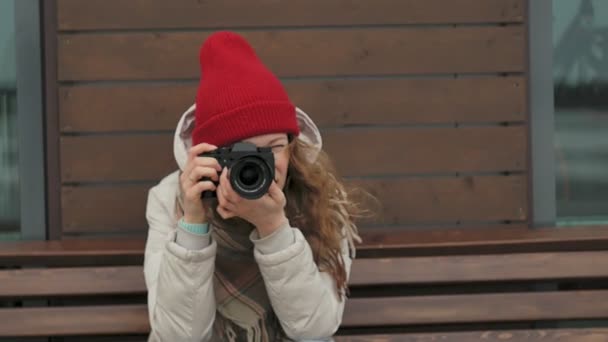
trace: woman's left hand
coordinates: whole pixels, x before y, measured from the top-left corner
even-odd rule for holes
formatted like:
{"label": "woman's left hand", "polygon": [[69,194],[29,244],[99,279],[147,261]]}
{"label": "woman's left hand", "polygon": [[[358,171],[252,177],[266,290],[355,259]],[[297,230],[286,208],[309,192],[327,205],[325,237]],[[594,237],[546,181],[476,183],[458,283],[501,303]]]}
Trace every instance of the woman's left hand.
{"label": "woman's left hand", "polygon": [[271,234],[283,225],[288,222],[284,210],[286,203],[286,199],[282,191],[277,184],[273,181],[267,194],[258,199],[252,200],[245,199],[238,195],[232,187],[228,178],[228,172],[225,167],[220,177],[219,186],[217,189],[217,196],[219,203],[217,211],[220,216],[225,219],[233,217],[239,217],[249,222],[255,226],[261,238]]}

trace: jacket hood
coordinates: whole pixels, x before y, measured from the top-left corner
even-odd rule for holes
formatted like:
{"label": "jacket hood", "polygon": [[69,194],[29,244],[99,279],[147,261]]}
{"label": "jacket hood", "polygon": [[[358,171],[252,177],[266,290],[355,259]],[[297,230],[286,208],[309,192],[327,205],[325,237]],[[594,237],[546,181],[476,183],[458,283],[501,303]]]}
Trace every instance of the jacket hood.
{"label": "jacket hood", "polygon": [[[188,156],[188,151],[192,145],[192,139],[191,139],[195,121],[195,111],[196,105],[192,104],[182,115],[175,130],[174,141],[174,156],[180,170],[184,169],[186,165]],[[302,110],[296,107],[296,116],[300,130],[299,139],[305,142],[313,147],[312,152],[307,158],[311,163],[315,161],[319,152],[322,147],[322,138],[317,127],[311,118]]]}

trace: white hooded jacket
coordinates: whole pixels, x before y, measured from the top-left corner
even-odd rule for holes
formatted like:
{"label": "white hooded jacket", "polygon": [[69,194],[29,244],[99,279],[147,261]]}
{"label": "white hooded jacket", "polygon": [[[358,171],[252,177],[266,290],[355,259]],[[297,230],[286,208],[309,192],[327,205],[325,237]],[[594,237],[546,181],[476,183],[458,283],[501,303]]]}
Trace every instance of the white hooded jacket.
{"label": "white hooded jacket", "polygon": [[[216,311],[213,283],[213,277],[217,245],[208,235],[198,236],[177,228],[176,202],[179,186],[179,170],[166,177],[149,191],[146,213],[149,228],[145,252],[144,272],[148,293],[149,318],[152,330],[148,341],[174,342],[179,341],[213,341],[221,339],[211,334]],[[310,247],[299,229],[286,226],[264,239],[259,239],[254,231],[251,237],[255,245],[254,256],[260,268],[272,306],[286,334],[295,341],[327,338],[333,335],[341,323],[345,300],[338,295],[334,279],[328,273],[320,272],[314,261]],[[175,158],[180,170],[184,170],[187,160],[187,152],[191,145],[191,134],[194,124],[194,105],[182,115],[175,132],[174,147]],[[297,116],[301,131],[299,138],[316,147],[317,152],[321,147],[321,137],[314,123],[303,111],[297,108]],[[349,238],[344,238],[342,252],[348,279],[351,265]],[[316,158],[316,154],[308,156],[312,163]]]}

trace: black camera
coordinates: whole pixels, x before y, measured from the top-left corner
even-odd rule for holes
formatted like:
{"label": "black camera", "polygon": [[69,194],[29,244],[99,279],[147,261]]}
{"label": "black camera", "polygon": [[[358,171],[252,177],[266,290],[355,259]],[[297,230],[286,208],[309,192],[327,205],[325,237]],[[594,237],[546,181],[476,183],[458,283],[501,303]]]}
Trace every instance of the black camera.
{"label": "black camera", "polygon": [[[231,146],[219,148],[213,151],[204,153],[198,156],[205,157],[211,157],[217,159],[222,169],[226,166],[229,170],[229,180],[234,191],[244,198],[249,199],[256,199],[261,197],[266,194],[275,177],[274,156],[270,147],[258,147],[250,143],[240,142]],[[214,198],[218,196],[215,191],[203,191],[202,198]]]}

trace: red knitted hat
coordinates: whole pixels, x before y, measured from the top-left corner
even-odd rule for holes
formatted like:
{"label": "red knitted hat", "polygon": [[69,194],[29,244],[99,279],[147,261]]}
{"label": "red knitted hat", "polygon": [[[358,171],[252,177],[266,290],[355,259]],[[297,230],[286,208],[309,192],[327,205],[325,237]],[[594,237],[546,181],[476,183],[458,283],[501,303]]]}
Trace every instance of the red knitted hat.
{"label": "red knitted hat", "polygon": [[295,108],[277,77],[260,61],[252,47],[240,36],[234,33],[222,31],[211,35],[203,44],[200,51],[201,77],[196,96],[195,126],[192,137],[193,146],[204,142],[220,147],[228,145],[254,136],[273,133],[299,134]]}

